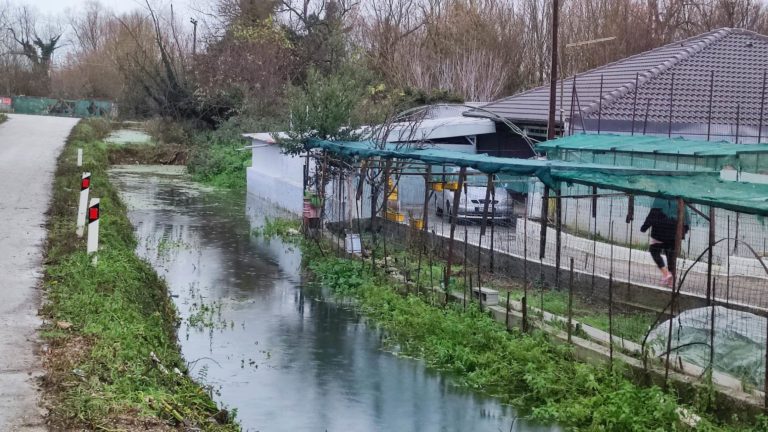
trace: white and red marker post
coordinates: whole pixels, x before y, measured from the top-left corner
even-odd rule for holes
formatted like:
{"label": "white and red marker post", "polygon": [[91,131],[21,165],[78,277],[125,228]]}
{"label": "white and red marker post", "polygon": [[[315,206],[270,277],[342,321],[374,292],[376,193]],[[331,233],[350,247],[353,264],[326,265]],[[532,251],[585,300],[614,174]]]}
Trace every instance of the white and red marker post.
{"label": "white and red marker post", "polygon": [[91,198],[89,207],[88,208],[88,227],[87,248],[87,252],[89,255],[93,255],[93,263],[96,264],[97,260],[96,252],[98,251],[99,224],[100,212],[100,199],[96,198]]}
{"label": "white and red marker post", "polygon": [[77,228],[76,232],[78,237],[82,237],[84,233],[88,203],[89,193],[91,181],[91,173],[85,171],[82,175],[80,186],[80,197],[77,218]]}
{"label": "white and red marker post", "polygon": [[77,151],[77,167],[81,167],[83,163],[83,150],[82,148],[78,148]]}

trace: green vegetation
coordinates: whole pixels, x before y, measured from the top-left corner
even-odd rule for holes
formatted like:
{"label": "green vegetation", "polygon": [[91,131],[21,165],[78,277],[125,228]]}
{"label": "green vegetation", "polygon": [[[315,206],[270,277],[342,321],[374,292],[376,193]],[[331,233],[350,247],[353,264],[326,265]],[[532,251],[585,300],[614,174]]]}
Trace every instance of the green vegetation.
{"label": "green vegetation", "polygon": [[301,221],[297,219],[279,218],[271,219],[266,217],[263,226],[252,229],[252,234],[267,239],[274,237],[278,237],[287,242],[296,242],[300,240]]}
{"label": "green vegetation", "polygon": [[684,408],[690,412],[705,407],[682,407],[675,395],[655,386],[641,387],[634,384],[622,374],[620,365],[613,370],[581,363],[574,360],[569,347],[552,342],[542,331],[526,334],[515,331],[511,332],[471,305],[465,313],[457,304],[440,307],[429,304],[425,298],[413,294],[402,296],[393,290],[391,280],[362,269],[359,260],[334,257],[320,252],[317,246],[307,243],[304,247],[307,266],[323,286],[329,288],[336,296],[354,299],[360,310],[386,333],[386,346],[401,354],[422,359],[433,368],[451,373],[458,384],[492,394],[528,413],[535,419],[544,422],[555,422],[573,430],[606,431],[697,431],[764,430],[757,426],[752,429],[718,425],[707,419],[701,420],[694,429],[680,420],[679,409]]}
{"label": "green vegetation", "polygon": [[281,130],[280,126],[267,119],[256,119],[246,116],[238,116],[224,122],[215,130],[194,131],[190,133],[190,158],[187,165],[189,172],[195,180],[208,185],[232,189],[244,189],[246,185],[246,169],[250,164],[252,150],[243,148],[251,144],[240,135],[243,133]]}
{"label": "green vegetation", "polygon": [[[655,313],[638,312],[624,313],[614,312],[613,321],[613,334],[640,343],[657,318]],[[568,307],[568,293],[563,291],[532,289],[528,293],[529,306],[542,309],[541,303],[543,298],[543,310],[556,315],[567,317]],[[587,304],[574,295],[573,304],[573,319],[588,325],[604,331],[609,331],[609,319],[607,307],[603,306]],[[520,301],[524,294],[522,289],[515,288],[510,290],[510,299]]]}
{"label": "green vegetation", "polygon": [[0,124],[1,124],[7,120],[8,118],[6,114],[2,113],[0,113]]}
{"label": "green vegetation", "polygon": [[[100,121],[90,120],[79,123],[58,161],[49,216],[45,285],[47,302],[43,312],[48,322],[41,333],[51,347],[46,356],[46,382],[52,402],[51,421],[55,429],[124,430],[164,430],[174,426],[212,431],[237,431],[237,425],[217,423],[209,418],[226,420],[226,412],[220,412],[208,393],[189,377],[176,340],[177,317],[165,285],[149,265],[134,254],[136,243],[125,209],[107,176],[107,146],[101,141],[108,131]],[[81,170],[92,172],[92,196],[101,197],[101,244],[97,265],[93,266],[85,251],[85,241],[74,236],[74,223]],[[78,168],[75,164],[75,147],[84,148],[84,167]]]}

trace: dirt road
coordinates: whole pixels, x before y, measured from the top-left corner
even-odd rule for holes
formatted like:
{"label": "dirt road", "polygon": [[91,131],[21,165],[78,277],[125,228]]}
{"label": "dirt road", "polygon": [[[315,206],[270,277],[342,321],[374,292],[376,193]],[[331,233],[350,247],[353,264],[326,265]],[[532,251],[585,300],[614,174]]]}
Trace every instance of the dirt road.
{"label": "dirt road", "polygon": [[44,431],[43,413],[38,404],[37,378],[43,373],[36,352],[38,347],[36,332],[39,322],[37,314],[40,302],[39,281],[42,269],[42,254],[45,237],[45,212],[49,204],[55,161],[77,119],[18,115],[11,115],[8,121],[0,125],[0,431]]}

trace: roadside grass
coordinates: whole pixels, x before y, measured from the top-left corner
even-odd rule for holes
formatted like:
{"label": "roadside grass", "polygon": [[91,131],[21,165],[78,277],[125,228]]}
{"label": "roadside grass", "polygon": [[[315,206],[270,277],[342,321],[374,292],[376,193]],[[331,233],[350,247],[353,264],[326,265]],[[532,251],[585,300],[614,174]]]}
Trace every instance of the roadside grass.
{"label": "roadside grass", "polygon": [[[733,425],[718,424],[706,413],[695,427],[687,425],[681,418],[680,412],[706,412],[709,406],[704,402],[697,402],[695,406],[685,406],[678,402],[678,395],[655,386],[645,387],[636,385],[626,377],[622,365],[618,364],[613,369],[582,363],[575,360],[569,347],[555,342],[544,332],[522,333],[508,330],[471,304],[464,312],[460,305],[434,306],[425,297],[413,294],[402,295],[393,290],[393,282],[380,272],[376,275],[365,269],[359,260],[336,257],[321,251],[316,243],[303,242],[305,264],[318,282],[340,298],[353,299],[359,310],[384,332],[386,346],[398,354],[422,359],[432,368],[450,373],[455,383],[499,397],[534,419],[544,423],[556,423],[570,430],[587,431],[765,431],[766,421],[762,417],[754,425],[740,424],[740,419],[732,419]],[[326,244],[325,251],[333,248]]]}
{"label": "roadside grass", "polygon": [[[40,334],[50,347],[44,358],[47,373],[44,380],[50,409],[50,423],[54,429],[123,430],[175,430],[238,431],[239,427],[231,423],[222,424],[208,419],[227,417],[227,412],[219,412],[209,393],[190,378],[176,339],[177,314],[164,284],[148,263],[134,255],[136,242],[126,209],[107,177],[108,148],[101,140],[106,134],[104,127],[96,121],[82,121],[74,130],[58,161],[49,213],[44,284],[46,299],[42,312],[47,321]],[[74,236],[81,170],[92,173],[91,196],[101,198],[100,247],[97,266],[93,266],[85,251],[85,241]],[[84,149],[84,163],[82,169],[75,166],[76,147]]]}
{"label": "roadside grass", "polygon": [[0,113],[0,125],[8,119],[8,116],[6,114],[2,113]]}

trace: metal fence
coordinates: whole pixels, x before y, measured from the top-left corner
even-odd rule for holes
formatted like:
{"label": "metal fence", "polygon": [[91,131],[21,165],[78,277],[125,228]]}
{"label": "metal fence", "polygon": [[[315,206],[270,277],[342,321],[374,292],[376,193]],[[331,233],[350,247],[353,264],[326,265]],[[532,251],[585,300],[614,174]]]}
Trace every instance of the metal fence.
{"label": "metal fence", "polygon": [[[482,288],[492,289],[501,299],[496,311],[506,315],[506,322],[517,316],[523,329],[541,328],[565,332],[570,343],[585,343],[603,350],[608,362],[629,362],[669,379],[669,374],[686,374],[741,393],[746,398],[765,405],[768,310],[768,269],[764,260],[768,247],[768,230],[762,217],[678,201],[680,212],[689,214],[689,226],[677,243],[677,255],[673,257],[674,278],[669,284],[662,282],[662,273],[649,253],[651,237],[640,229],[651,208],[653,198],[585,186],[561,184],[559,193],[549,192],[534,178],[517,179],[524,187],[510,187],[509,181],[491,177],[491,184],[509,190],[507,198],[515,204],[511,218],[496,218],[493,200],[481,205],[483,216],[472,220],[450,217],[440,203],[447,196],[467,200],[462,178],[458,185],[430,173],[432,167],[404,165],[386,172],[382,164],[376,179],[367,178],[360,162],[341,176],[328,174],[322,227],[333,227],[340,248],[344,248],[344,237],[351,234],[361,237],[372,267],[397,268],[403,283],[418,292],[443,293],[443,302],[452,297],[465,304],[473,301],[472,291],[482,298]],[[323,170],[318,157],[318,173]]]}

